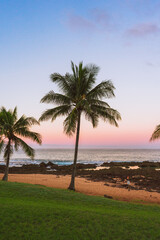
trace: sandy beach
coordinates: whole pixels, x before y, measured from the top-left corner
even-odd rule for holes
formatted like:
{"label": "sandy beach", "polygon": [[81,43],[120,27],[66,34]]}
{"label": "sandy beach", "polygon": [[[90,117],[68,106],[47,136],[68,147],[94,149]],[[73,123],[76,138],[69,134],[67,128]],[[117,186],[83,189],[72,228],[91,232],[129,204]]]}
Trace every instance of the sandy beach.
{"label": "sandy beach", "polygon": [[[109,186],[105,185],[106,183],[101,181],[95,182],[97,181],[90,181],[80,177],[76,177],[76,191],[85,194],[89,195],[104,196],[104,195],[111,196],[113,199],[118,200],[135,202],[144,203],[156,203],[160,204],[160,193],[154,192],[150,192],[143,190],[132,190],[128,191],[127,189],[121,188],[114,186]],[[9,174],[9,181],[12,182],[18,182],[36,184],[44,185],[44,186],[63,189],[67,189],[70,181],[70,176],[68,175],[64,176],[60,176],[43,174]],[[3,174],[0,174],[0,178],[2,178]]]}

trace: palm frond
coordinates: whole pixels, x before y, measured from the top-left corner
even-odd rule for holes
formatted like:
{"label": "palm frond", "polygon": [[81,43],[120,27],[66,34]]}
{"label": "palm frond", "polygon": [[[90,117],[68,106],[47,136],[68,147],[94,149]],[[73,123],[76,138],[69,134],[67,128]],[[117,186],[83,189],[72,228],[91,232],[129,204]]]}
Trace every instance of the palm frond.
{"label": "palm frond", "polygon": [[40,125],[39,121],[38,121],[33,117],[26,117],[25,121],[26,121],[27,126],[30,127],[33,125]]}
{"label": "palm frond", "polygon": [[17,137],[16,138],[16,144],[22,148],[26,155],[33,159],[35,154],[35,152],[33,148],[32,148],[26,143],[21,139]]}
{"label": "palm frond", "polygon": [[66,81],[66,77],[61,75],[62,74],[56,73],[54,73],[50,75],[50,77],[51,81],[57,83],[57,84],[61,90],[65,93],[68,93],[70,91],[70,87],[67,80]]}
{"label": "palm frond", "polygon": [[83,67],[83,62],[81,62],[83,61],[79,62],[78,66],[71,61],[71,68],[73,73],[74,79],[77,79],[75,80],[80,79],[81,79],[82,75],[83,77],[83,71],[87,68]]}
{"label": "palm frond", "polygon": [[68,114],[71,109],[71,106],[69,105],[63,105],[50,109],[46,110],[41,116],[39,120],[39,121],[43,121],[51,119],[53,121],[59,116],[63,116],[67,114]]}
{"label": "palm frond", "polygon": [[120,113],[116,110],[111,108],[101,107],[103,106],[92,105],[91,107],[95,114],[96,113],[102,120],[107,121],[112,125],[115,125],[117,128],[118,126],[117,120],[121,120],[121,118]]}
{"label": "palm frond", "polygon": [[92,104],[95,105],[105,107],[110,108],[110,106],[107,102],[97,99],[91,99],[93,98],[89,99],[89,104],[90,102],[92,106]]}
{"label": "palm frond", "polygon": [[71,60],[71,67],[73,74],[74,79],[77,79],[78,77],[77,72],[75,68],[76,68],[76,64],[75,66],[74,64]]}
{"label": "palm frond", "polygon": [[15,132],[17,128],[18,129],[30,126],[30,123],[28,126],[28,122],[25,115],[22,115],[14,125],[14,128]]}
{"label": "palm frond", "polygon": [[96,99],[102,99],[104,97],[111,98],[115,96],[114,93],[114,91],[115,87],[114,87],[112,82],[109,79],[108,81],[104,81],[99,84],[95,87],[89,92],[88,92],[86,97],[89,99],[89,98]]}
{"label": "palm frond", "polygon": [[86,82],[85,87],[86,91],[85,95],[86,94],[92,89],[94,82],[95,84],[96,78],[97,76],[100,68],[97,66],[93,64],[89,64],[91,65],[87,65],[86,68],[87,75],[86,76]]}
{"label": "palm frond", "polygon": [[29,130],[28,128],[19,128],[21,129],[17,129],[15,133],[19,136],[31,139],[32,141],[37,143],[40,144],[42,143],[42,138],[40,134]]}
{"label": "palm frond", "polygon": [[10,110],[7,111],[4,107],[1,108],[0,117],[0,133],[1,137],[3,135],[8,138],[9,137],[12,135],[12,128],[14,124],[15,118],[15,116],[14,116],[12,111]]}
{"label": "palm frond", "polygon": [[78,115],[77,110],[75,107],[69,114],[66,119],[65,119],[63,124],[64,126],[64,131],[68,136],[72,136],[75,132],[76,130]]}
{"label": "palm frond", "polygon": [[7,124],[13,125],[13,121],[12,112],[13,111],[9,110],[8,111],[4,108],[6,107],[1,107],[0,114],[0,124],[4,126],[4,124],[8,125]]}
{"label": "palm frond", "polygon": [[9,142],[9,140],[4,149],[4,158],[6,162],[8,158],[9,155],[10,157],[13,153],[13,147]]}
{"label": "palm frond", "polygon": [[71,99],[67,96],[62,94],[55,93],[54,91],[50,91],[49,93],[44,96],[41,100],[42,103],[49,103],[64,104],[69,104],[71,103]]}
{"label": "palm frond", "polygon": [[15,107],[12,114],[14,123],[17,121],[17,107]]}
{"label": "palm frond", "polygon": [[35,118],[31,117],[27,117],[24,115],[22,115],[14,125],[14,130],[16,131],[18,129],[26,127],[31,127],[33,125],[39,125],[39,123]]}
{"label": "palm frond", "polygon": [[157,125],[150,139],[150,141],[152,141],[156,140],[160,138],[160,125]]}
{"label": "palm frond", "polygon": [[85,112],[85,118],[92,123],[93,128],[97,127],[98,125],[99,120],[99,116],[95,113],[93,111],[91,112]]}
{"label": "palm frond", "polygon": [[62,91],[66,93],[64,94],[71,99],[72,99],[73,103],[74,101],[74,100],[76,97],[77,93],[76,88],[77,90],[77,81],[74,77],[73,74],[66,73],[65,76],[66,81],[69,87],[69,88]]}
{"label": "palm frond", "polygon": [[14,147],[15,151],[18,151],[20,146],[19,141],[16,139],[19,139],[15,136],[13,137]]}
{"label": "palm frond", "polygon": [[4,141],[0,139],[0,155],[3,150],[4,146]]}

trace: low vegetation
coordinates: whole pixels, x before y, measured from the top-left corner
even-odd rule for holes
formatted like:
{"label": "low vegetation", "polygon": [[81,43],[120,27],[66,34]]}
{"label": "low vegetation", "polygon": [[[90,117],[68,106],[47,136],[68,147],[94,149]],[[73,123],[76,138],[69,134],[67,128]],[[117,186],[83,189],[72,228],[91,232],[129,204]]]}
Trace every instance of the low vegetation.
{"label": "low vegetation", "polygon": [[50,239],[71,240],[87,239],[106,240],[131,240],[148,239],[153,240],[160,239],[160,232],[159,228],[160,224],[160,207],[156,205],[153,206],[129,203],[111,200],[106,198],[89,196],[67,190],[61,190],[49,188],[39,185],[33,185],[18,183],[0,182],[0,207],[1,211],[0,218],[0,239],[2,240],[6,239],[13,240],[21,239],[26,240],[46,240]]}

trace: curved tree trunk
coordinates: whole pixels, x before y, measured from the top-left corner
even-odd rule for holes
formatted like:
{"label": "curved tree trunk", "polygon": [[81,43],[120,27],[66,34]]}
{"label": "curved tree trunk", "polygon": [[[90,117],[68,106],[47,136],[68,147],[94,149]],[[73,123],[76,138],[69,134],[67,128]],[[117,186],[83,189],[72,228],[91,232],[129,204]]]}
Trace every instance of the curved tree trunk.
{"label": "curved tree trunk", "polygon": [[3,175],[2,181],[8,181],[8,177],[9,167],[10,153],[10,146],[11,142],[9,138],[8,145],[8,147],[7,152],[8,152],[7,156],[7,160],[6,165],[4,176]]}
{"label": "curved tree trunk", "polygon": [[71,181],[69,186],[68,189],[75,191],[75,181],[76,167],[78,152],[79,135],[80,129],[80,121],[81,113],[79,110],[78,115],[78,121],[77,126],[76,141],[75,145],[74,158],[73,167],[72,172]]}

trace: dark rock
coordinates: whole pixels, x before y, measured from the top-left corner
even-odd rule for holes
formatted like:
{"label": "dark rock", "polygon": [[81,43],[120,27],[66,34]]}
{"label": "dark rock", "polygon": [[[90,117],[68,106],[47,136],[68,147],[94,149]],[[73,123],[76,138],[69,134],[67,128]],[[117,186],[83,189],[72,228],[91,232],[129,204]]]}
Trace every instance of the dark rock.
{"label": "dark rock", "polygon": [[43,162],[42,162],[39,164],[40,168],[46,168],[47,164],[46,164]]}
{"label": "dark rock", "polygon": [[112,196],[104,195],[105,198],[113,199],[113,197]]}
{"label": "dark rock", "polygon": [[[78,163],[77,166],[76,176],[83,177],[88,180],[97,181],[102,181],[110,184],[117,183],[126,189],[126,185],[125,183],[128,175],[130,180],[138,189],[145,189],[148,191],[153,191],[160,192],[160,171],[156,171],[155,168],[160,168],[160,162],[145,162],[116,162],[104,163],[100,166],[107,166],[111,168],[107,169],[101,169],[94,171],[98,164],[84,164]],[[55,164],[51,162],[45,163],[43,162],[39,164],[32,164],[24,165],[21,167],[9,167],[9,173],[18,174],[27,174],[38,173],[45,174],[64,175],[71,174],[72,172],[73,165],[66,165],[60,166]],[[123,169],[122,167],[133,166],[139,166],[139,169]],[[5,165],[0,165],[0,173],[4,173],[5,169]]]}

